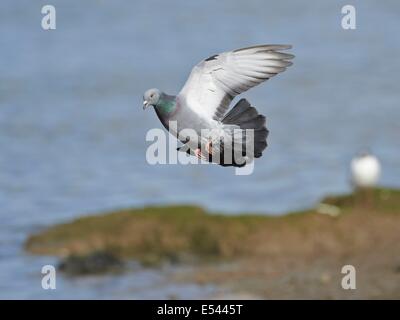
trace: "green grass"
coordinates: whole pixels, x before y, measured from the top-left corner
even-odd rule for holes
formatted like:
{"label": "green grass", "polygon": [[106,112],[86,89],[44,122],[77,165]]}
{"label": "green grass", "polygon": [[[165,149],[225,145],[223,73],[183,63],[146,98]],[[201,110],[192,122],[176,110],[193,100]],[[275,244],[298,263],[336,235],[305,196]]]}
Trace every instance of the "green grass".
{"label": "green grass", "polygon": [[249,216],[231,217],[207,214],[203,209],[193,206],[173,206],[169,207],[150,207],[142,209],[123,210],[102,215],[83,217],[69,223],[57,225],[30,237],[26,243],[27,251],[38,254],[51,254],[63,256],[73,254],[86,254],[99,250],[112,252],[120,257],[129,257],[136,258],[146,263],[163,259],[177,260],[181,254],[191,254],[209,258],[213,258],[217,256],[228,256],[236,254],[241,250],[240,240],[257,226],[258,217]]}
{"label": "green grass", "polygon": [[68,223],[56,225],[29,237],[26,242],[26,248],[30,253],[63,256],[77,255],[84,256],[96,252],[109,252],[120,258],[131,258],[139,260],[145,265],[156,265],[165,261],[178,262],[188,258],[207,260],[230,259],[245,255],[263,254],[281,247],[283,240],[295,244],[302,237],[312,234],[317,230],[329,233],[335,232],[332,228],[335,219],[341,219],[346,213],[400,213],[400,190],[377,189],[366,194],[360,191],[355,194],[325,198],[322,202],[340,207],[342,214],[337,218],[328,217],[309,210],[277,217],[249,214],[230,216],[210,213],[197,206],[174,206],[141,208],[121,210],[105,214],[83,217]]}
{"label": "green grass", "polygon": [[324,203],[331,204],[339,207],[345,210],[350,210],[362,208],[373,209],[378,211],[391,212],[397,213],[400,209],[400,190],[391,189],[385,188],[375,188],[377,189],[365,190],[358,190],[351,194],[332,196],[328,197],[323,200]]}

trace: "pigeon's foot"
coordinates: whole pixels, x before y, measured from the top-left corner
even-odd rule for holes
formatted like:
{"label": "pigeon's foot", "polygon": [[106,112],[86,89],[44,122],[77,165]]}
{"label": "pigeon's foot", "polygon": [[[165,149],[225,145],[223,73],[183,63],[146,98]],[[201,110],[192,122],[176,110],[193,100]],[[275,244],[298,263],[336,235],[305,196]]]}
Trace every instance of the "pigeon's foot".
{"label": "pigeon's foot", "polygon": [[209,155],[212,155],[212,142],[210,139],[205,146],[205,148]]}
{"label": "pigeon's foot", "polygon": [[202,156],[201,150],[202,149],[198,148],[194,150],[194,153],[197,158],[201,160],[203,159],[203,154]]}
{"label": "pigeon's foot", "polygon": [[[198,148],[194,150],[194,154],[198,159],[202,160],[206,160],[207,158],[205,154],[203,154],[200,148]],[[206,153],[207,151],[207,156],[213,155],[212,154],[212,141],[210,140],[206,143],[205,147]]]}

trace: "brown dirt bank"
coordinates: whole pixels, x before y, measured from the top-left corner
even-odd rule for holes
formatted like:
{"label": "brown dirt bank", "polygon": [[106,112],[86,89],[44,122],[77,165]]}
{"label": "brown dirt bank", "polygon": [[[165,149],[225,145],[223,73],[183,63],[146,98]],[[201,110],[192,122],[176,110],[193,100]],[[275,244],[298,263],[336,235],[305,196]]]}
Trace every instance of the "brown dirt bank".
{"label": "brown dirt bank", "polygon": [[[196,265],[194,272],[176,275],[176,281],[196,281],[200,283],[216,283],[234,292],[261,298],[400,298],[400,190],[377,189],[367,193],[361,192],[346,196],[330,197],[322,201],[326,204],[315,209],[276,217],[252,215],[228,216],[207,213],[200,208],[188,206],[164,207],[124,210],[102,215],[84,217],[65,224],[57,225],[30,237],[26,243],[26,249],[33,254],[49,254],[61,256],[90,254],[94,252],[110,252],[118,257],[138,259],[147,265],[154,265],[166,260],[174,262],[189,262]],[[357,272],[357,290],[343,290],[341,286],[341,267],[347,264],[353,265]]]}

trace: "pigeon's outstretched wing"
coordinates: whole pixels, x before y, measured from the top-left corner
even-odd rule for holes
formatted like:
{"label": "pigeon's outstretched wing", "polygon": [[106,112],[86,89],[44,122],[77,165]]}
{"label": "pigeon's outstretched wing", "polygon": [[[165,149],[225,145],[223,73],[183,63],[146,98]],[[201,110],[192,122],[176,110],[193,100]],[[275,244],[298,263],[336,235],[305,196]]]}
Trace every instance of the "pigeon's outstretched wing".
{"label": "pigeon's outstretched wing", "polygon": [[240,49],[211,56],[198,64],[193,68],[187,81],[179,95],[184,100],[186,105],[202,117],[208,119],[221,120],[230,103],[235,96],[253,87],[283,71],[292,64],[289,60],[295,56],[278,51],[290,49],[291,45],[260,45]]}

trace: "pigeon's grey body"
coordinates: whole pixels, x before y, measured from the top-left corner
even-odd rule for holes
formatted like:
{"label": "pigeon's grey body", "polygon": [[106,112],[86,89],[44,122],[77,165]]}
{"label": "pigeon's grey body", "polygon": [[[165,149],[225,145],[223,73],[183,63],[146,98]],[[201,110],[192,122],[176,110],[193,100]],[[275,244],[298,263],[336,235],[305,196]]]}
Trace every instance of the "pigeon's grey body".
{"label": "pigeon's grey body", "polygon": [[[292,64],[289,60],[295,56],[277,51],[291,48],[290,46],[280,45],[262,45],[226,52],[212,56],[202,61],[194,67],[185,85],[177,96],[170,96],[157,91],[154,98],[150,89],[145,95],[145,104],[151,104],[151,100],[154,100],[153,105],[160,120],[168,131],[189,147],[191,151],[201,148],[203,156],[206,144],[213,146],[211,153],[231,153],[239,159],[240,165],[235,162],[231,165],[240,166],[251,161],[256,157],[260,157],[262,152],[267,146],[266,139],[268,132],[265,126],[265,117],[259,114],[246,100],[242,99],[227,113],[226,112],[231,102],[235,96],[282,72]],[[243,131],[247,129],[254,129],[254,143],[253,147],[244,152],[244,140],[242,136],[236,137],[235,131]],[[211,130],[210,134],[203,136],[201,130]],[[192,135],[187,129],[191,129]],[[225,141],[220,144],[221,140]]]}
{"label": "pigeon's grey body", "polygon": [[[198,114],[185,104],[185,102],[179,95],[175,96],[163,95],[163,99],[171,101],[174,105],[174,110],[165,113],[163,109],[156,106],[155,110],[160,120],[166,129],[170,131],[173,135],[179,138],[178,133],[182,131],[183,129],[190,128],[199,134],[201,133],[201,129],[210,128],[211,123],[206,119],[198,116]],[[176,128],[173,126],[169,127],[169,123],[173,123],[174,121],[177,125]]]}

